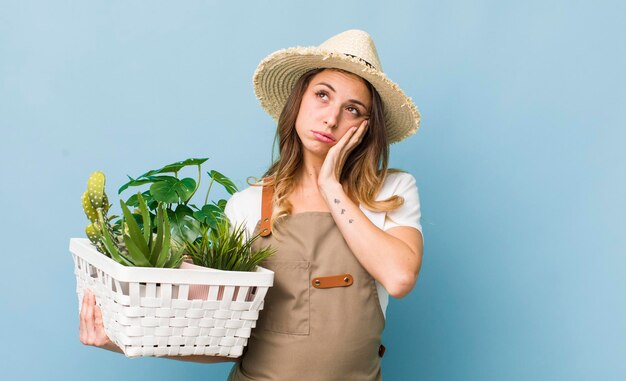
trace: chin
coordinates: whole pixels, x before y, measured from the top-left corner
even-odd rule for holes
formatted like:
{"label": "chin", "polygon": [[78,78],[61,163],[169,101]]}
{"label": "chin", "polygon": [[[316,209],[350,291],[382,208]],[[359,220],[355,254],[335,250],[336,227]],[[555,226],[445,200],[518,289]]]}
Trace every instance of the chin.
{"label": "chin", "polygon": [[326,145],[325,146],[316,144],[314,144],[319,142],[312,142],[314,143],[303,147],[303,150],[308,153],[314,156],[322,157],[326,156],[330,148],[330,146]]}

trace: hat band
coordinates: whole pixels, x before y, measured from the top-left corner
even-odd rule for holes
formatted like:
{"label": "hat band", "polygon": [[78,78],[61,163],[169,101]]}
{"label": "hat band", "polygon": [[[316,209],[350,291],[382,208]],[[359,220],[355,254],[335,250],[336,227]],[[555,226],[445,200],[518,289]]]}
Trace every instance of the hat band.
{"label": "hat band", "polygon": [[343,53],[344,55],[355,58],[359,60],[365,64],[367,66],[372,69],[377,70],[376,67],[375,67],[367,61],[360,57],[346,53]]}

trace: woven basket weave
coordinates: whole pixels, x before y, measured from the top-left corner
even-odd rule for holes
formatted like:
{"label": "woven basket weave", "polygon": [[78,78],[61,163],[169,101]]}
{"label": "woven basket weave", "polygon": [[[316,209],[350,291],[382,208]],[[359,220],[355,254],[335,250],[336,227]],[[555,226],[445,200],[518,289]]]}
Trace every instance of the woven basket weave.
{"label": "woven basket weave", "polygon": [[[210,269],[173,269],[126,267],[103,255],[87,239],[71,238],[70,251],[74,259],[79,311],[85,289],[92,289],[102,312],[104,327],[109,339],[121,348],[127,357],[204,355],[232,357],[240,357],[255,325],[267,291],[273,284],[273,272],[260,267],[254,272],[221,271]],[[205,290],[205,299],[190,299],[190,291],[200,288]]]}

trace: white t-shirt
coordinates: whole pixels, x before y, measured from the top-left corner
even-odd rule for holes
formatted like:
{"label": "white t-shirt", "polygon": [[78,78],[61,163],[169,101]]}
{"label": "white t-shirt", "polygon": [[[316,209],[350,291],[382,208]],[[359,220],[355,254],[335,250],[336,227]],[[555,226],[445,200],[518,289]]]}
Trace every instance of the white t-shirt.
{"label": "white t-shirt", "polygon": [[[404,199],[404,204],[397,209],[389,212],[374,212],[360,205],[360,208],[373,224],[385,231],[393,227],[402,226],[408,226],[413,227],[422,232],[420,221],[421,214],[418,190],[414,176],[407,173],[399,172],[389,174],[375,200],[382,200],[394,195],[401,195]],[[245,223],[248,235],[252,236],[257,223],[261,217],[262,186],[251,186],[232,195],[226,204],[225,212],[231,223],[238,225]],[[388,303],[389,294],[380,283],[376,281],[378,295],[382,311],[385,315]]]}

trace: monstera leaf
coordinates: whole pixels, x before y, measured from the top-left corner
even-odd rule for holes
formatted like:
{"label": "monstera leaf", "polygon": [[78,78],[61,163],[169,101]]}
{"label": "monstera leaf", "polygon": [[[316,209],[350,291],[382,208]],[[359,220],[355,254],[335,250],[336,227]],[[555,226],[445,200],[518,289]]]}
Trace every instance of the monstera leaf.
{"label": "monstera leaf", "polygon": [[180,247],[184,246],[184,242],[192,242],[201,234],[202,228],[201,222],[194,218],[192,209],[182,204],[177,206],[175,211],[168,210],[168,218],[171,226],[172,240]]}

